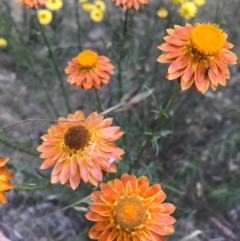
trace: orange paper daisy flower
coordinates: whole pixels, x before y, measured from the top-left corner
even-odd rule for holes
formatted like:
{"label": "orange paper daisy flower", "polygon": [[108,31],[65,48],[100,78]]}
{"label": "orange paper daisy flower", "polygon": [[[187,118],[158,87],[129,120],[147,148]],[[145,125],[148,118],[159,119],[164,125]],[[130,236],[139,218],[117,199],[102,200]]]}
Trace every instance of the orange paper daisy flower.
{"label": "orange paper daisy flower", "polygon": [[45,4],[46,2],[46,0],[15,0],[20,4],[26,6],[28,8],[38,8],[40,6]]}
{"label": "orange paper daisy flower", "polygon": [[123,150],[115,146],[114,142],[121,137],[123,133],[118,126],[110,126],[114,120],[111,118],[104,119],[103,115],[99,115],[95,112],[91,114],[86,118],[81,111],[78,111],[73,114],[69,114],[67,118],[60,117],[58,124],[52,125],[48,130],[48,134],[42,136],[43,142],[37,149],[38,151],[42,153],[40,157],[44,159],[40,169],[46,169],[54,165],[51,175],[51,183],[57,183],[59,180],[61,184],[67,183],[72,189],[76,189],[80,183],[81,179],[85,182],[89,182],[96,186],[103,177],[103,171],[108,172],[116,172],[116,166],[112,163],[116,160],[121,160],[121,155],[125,153]]}
{"label": "orange paper daisy flower", "polygon": [[228,64],[236,64],[237,56],[232,52],[228,50],[234,46],[227,42],[227,34],[222,31],[217,25],[209,23],[198,23],[193,26],[191,24],[187,24],[184,28],[175,24],[174,29],[167,29],[169,36],[164,37],[165,42],[157,48],[167,52],[159,56],[160,57],[156,60],[162,63],[172,63],[168,69],[167,76],[168,80],[178,79],[180,82],[182,90],[185,90],[192,86],[200,92],[205,93],[210,86],[215,91],[219,84],[226,86],[226,79],[230,79],[230,73],[228,69]]}
{"label": "orange paper daisy flower", "polygon": [[89,206],[91,211],[86,214],[86,218],[97,223],[90,229],[89,234],[90,238],[102,241],[110,240],[113,241],[165,241],[163,236],[171,234],[174,232],[173,224],[176,220],[172,217],[170,215],[175,209],[174,205],[167,203],[162,203],[166,197],[166,195],[162,190],[160,184],[155,184],[149,187],[149,181],[147,177],[143,176],[137,179],[135,175],[130,176],[127,174],[123,174],[121,180],[117,179],[109,181],[107,184],[100,184],[101,191],[92,192],[91,197],[94,202],[95,203]]}
{"label": "orange paper daisy flower", "polygon": [[137,10],[141,7],[142,7],[147,4],[148,4],[149,0],[113,0],[116,6],[119,6],[120,5],[124,10],[129,9],[133,9]]}
{"label": "orange paper daisy flower", "polygon": [[72,59],[72,61],[68,63],[68,67],[66,67],[65,72],[68,76],[67,81],[71,84],[76,86],[76,88],[82,87],[85,89],[90,89],[94,88],[101,89],[102,84],[106,84],[110,81],[110,76],[113,72],[114,66],[108,62],[111,60],[104,56],[100,56],[95,52],[91,50],[84,50],[76,57]]}
{"label": "orange paper daisy flower", "polygon": [[14,188],[13,187],[11,183],[9,181],[14,175],[10,170],[6,169],[5,165],[9,160],[9,158],[7,157],[0,157],[0,203],[7,203],[7,199],[5,193],[5,192],[9,191]]}

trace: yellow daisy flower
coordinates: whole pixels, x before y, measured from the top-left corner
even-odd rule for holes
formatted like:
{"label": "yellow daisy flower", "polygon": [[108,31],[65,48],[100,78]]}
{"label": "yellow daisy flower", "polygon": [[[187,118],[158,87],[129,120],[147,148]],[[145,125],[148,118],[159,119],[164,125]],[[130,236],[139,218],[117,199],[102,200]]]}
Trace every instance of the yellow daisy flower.
{"label": "yellow daisy flower", "polygon": [[100,0],[96,0],[94,4],[96,6],[103,12],[106,10],[106,6],[104,2]]}
{"label": "yellow daisy flower", "polygon": [[5,48],[7,46],[7,42],[4,38],[0,38],[0,47]]}
{"label": "yellow daisy flower", "polygon": [[165,8],[164,7],[160,8],[157,12],[157,16],[161,18],[166,18],[168,15],[168,10]]}
{"label": "yellow daisy flower", "polygon": [[91,12],[89,11],[93,10],[94,6],[95,8],[94,4],[89,3],[85,3],[83,4],[82,5],[82,9],[87,12]]}
{"label": "yellow daisy flower", "polygon": [[199,6],[201,6],[205,4],[205,0],[194,0],[194,3]]}
{"label": "yellow daisy flower", "polygon": [[170,1],[174,4],[179,4],[183,2],[183,0],[172,0]]}
{"label": "yellow daisy flower", "polygon": [[63,4],[62,0],[47,0],[45,4],[46,8],[52,11],[57,11],[62,8]]}
{"label": "yellow daisy flower", "polygon": [[40,24],[45,25],[49,24],[52,20],[52,14],[49,10],[45,9],[41,9],[43,10],[39,10],[37,14],[37,18],[38,18]]}
{"label": "yellow daisy flower", "polygon": [[188,19],[195,17],[196,13],[197,13],[197,9],[196,5],[192,2],[186,2],[182,4],[179,10],[179,12],[180,16],[181,16],[185,19],[187,20]]}
{"label": "yellow daisy flower", "polygon": [[97,8],[98,7],[93,7],[95,8],[91,11],[90,16],[93,21],[98,22],[102,21],[102,20],[104,16],[103,11]]}

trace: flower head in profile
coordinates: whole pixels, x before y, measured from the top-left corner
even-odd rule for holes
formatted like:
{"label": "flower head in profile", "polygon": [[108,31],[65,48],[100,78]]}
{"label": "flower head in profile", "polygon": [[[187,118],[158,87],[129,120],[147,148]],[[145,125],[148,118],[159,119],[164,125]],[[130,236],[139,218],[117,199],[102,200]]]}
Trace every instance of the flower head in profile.
{"label": "flower head in profile", "polygon": [[37,16],[39,23],[43,25],[47,25],[51,22],[53,17],[51,12],[49,10],[45,9],[42,9],[37,12]]}
{"label": "flower head in profile", "polygon": [[13,189],[13,185],[11,184],[9,180],[15,175],[9,170],[5,167],[6,163],[10,160],[9,159],[8,157],[0,157],[0,203],[7,203],[7,199],[5,193],[6,192],[11,191],[9,190]]}
{"label": "flower head in profile", "polygon": [[107,84],[110,80],[110,76],[113,72],[114,66],[108,62],[111,60],[104,56],[100,56],[95,52],[91,50],[85,50],[80,52],[78,56],[72,59],[73,60],[67,64],[69,65],[65,68],[65,72],[68,76],[67,81],[71,84],[76,86],[76,88],[81,87],[85,89],[90,89],[95,88],[100,89],[103,84]]}
{"label": "flower head in profile", "polygon": [[46,0],[16,0],[17,2],[18,3],[25,6],[25,7],[30,8],[38,8],[40,6],[45,4]]}
{"label": "flower head in profile", "polygon": [[7,42],[4,38],[0,38],[0,48],[5,48],[7,46]]}
{"label": "flower head in profile", "polygon": [[122,240],[133,241],[166,241],[163,236],[173,234],[174,230],[173,224],[176,220],[169,215],[175,211],[175,206],[169,203],[161,203],[165,200],[166,195],[162,190],[160,184],[155,184],[149,187],[149,181],[147,177],[143,176],[137,179],[135,175],[130,176],[127,174],[123,174],[120,180],[118,179],[112,180],[105,184],[100,184],[101,191],[96,191],[91,194],[91,197],[94,203],[89,206],[91,211],[86,214],[86,218],[97,223],[89,231],[90,239],[118,241]]}
{"label": "flower head in profile", "polygon": [[234,46],[227,42],[227,34],[215,24],[207,23],[198,23],[193,26],[191,24],[187,24],[184,28],[175,24],[174,29],[167,29],[169,36],[164,37],[165,42],[157,48],[167,53],[160,55],[157,61],[161,63],[171,63],[170,67],[168,68],[167,77],[170,80],[178,79],[180,83],[182,90],[185,90],[191,87],[203,93],[205,93],[210,86],[215,91],[219,84],[226,86],[226,80],[230,78],[230,73],[228,67],[229,64],[236,64],[237,60],[237,56],[229,50]]}
{"label": "flower head in profile", "polygon": [[123,135],[123,133],[118,126],[110,126],[114,120],[111,118],[104,119],[104,117],[94,112],[86,118],[81,111],[76,111],[75,114],[69,114],[67,118],[60,117],[58,123],[51,126],[48,130],[48,134],[42,136],[43,143],[37,148],[38,151],[43,153],[39,156],[44,159],[40,169],[46,169],[54,165],[51,175],[51,183],[56,183],[60,181],[61,185],[65,183],[73,189],[76,189],[82,179],[85,183],[89,182],[96,186],[103,177],[103,172],[116,172],[115,160],[121,160],[121,156],[125,152],[121,149],[116,147],[114,143],[117,140]]}
{"label": "flower head in profile", "polygon": [[46,3],[45,4],[46,8],[52,11],[57,11],[62,8],[63,4],[62,0],[46,0]]}
{"label": "flower head in profile", "polygon": [[121,6],[124,10],[129,9],[133,9],[137,10],[141,7],[142,7],[150,2],[148,1],[150,0],[113,0],[113,2],[114,2],[116,6]]}
{"label": "flower head in profile", "polygon": [[196,13],[197,13],[197,9],[196,5],[192,2],[185,2],[181,4],[179,11],[180,16],[187,20],[191,18],[195,17]]}

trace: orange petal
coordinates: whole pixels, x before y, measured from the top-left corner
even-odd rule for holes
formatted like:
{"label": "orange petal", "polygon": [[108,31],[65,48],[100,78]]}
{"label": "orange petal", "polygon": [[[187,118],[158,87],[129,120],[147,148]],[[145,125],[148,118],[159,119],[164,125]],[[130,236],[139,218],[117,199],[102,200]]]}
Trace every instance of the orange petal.
{"label": "orange petal", "polygon": [[149,228],[149,229],[157,234],[162,235],[162,236],[167,235],[167,233],[163,227],[155,223],[151,223],[146,226]]}
{"label": "orange petal", "polygon": [[76,175],[71,176],[70,179],[69,178],[71,188],[74,190],[79,186],[81,180],[80,171],[78,167],[75,174]]}
{"label": "orange petal", "polygon": [[6,204],[8,201],[4,193],[5,192],[1,192],[0,190],[0,203]]}
{"label": "orange petal", "polygon": [[145,198],[149,198],[154,196],[157,195],[161,190],[162,192],[161,188],[161,185],[159,184],[155,184],[153,185],[148,189],[144,195]]}
{"label": "orange petal", "polygon": [[93,201],[98,203],[102,203],[102,201],[100,197],[100,194],[103,192],[99,191],[94,191],[96,192],[91,193],[91,197]]}
{"label": "orange petal", "polygon": [[89,233],[89,237],[92,239],[98,239],[101,234],[101,232],[98,232],[95,228],[97,224],[96,224],[90,229]]}
{"label": "orange petal", "polygon": [[167,235],[170,235],[174,233],[175,231],[173,225],[166,225],[168,226],[163,226],[163,227],[166,231]]}
{"label": "orange petal", "polygon": [[0,157],[0,167],[1,167],[5,166],[7,162],[8,162],[10,158],[6,157]]}
{"label": "orange petal", "polygon": [[114,190],[108,185],[104,183],[102,183],[101,185],[100,183],[100,188],[104,194],[108,196],[113,197],[116,195]]}
{"label": "orange petal", "polygon": [[102,216],[101,215],[91,211],[86,214],[85,213],[85,217],[89,220],[94,221],[102,221],[106,220],[106,218]]}
{"label": "orange petal", "polygon": [[115,239],[119,233],[119,231],[117,229],[113,228],[110,233],[107,240],[105,241],[111,241],[115,240]]}
{"label": "orange petal", "polygon": [[63,166],[62,170],[60,174],[60,182],[61,184],[65,184],[68,180],[70,177],[71,172],[70,174],[70,168],[71,160],[66,160]]}
{"label": "orange petal", "polygon": [[96,204],[92,204],[90,207],[91,211],[101,214],[103,212],[110,211],[111,209],[110,207],[105,204],[99,203],[94,203]]}
{"label": "orange petal", "polygon": [[164,209],[160,212],[163,214],[170,214],[174,212],[176,208],[173,204],[169,203],[164,203],[159,206],[162,208]]}
{"label": "orange petal", "polygon": [[174,218],[170,216],[166,216],[153,214],[152,217],[153,220],[158,223],[164,225],[170,225],[176,222],[175,218]]}

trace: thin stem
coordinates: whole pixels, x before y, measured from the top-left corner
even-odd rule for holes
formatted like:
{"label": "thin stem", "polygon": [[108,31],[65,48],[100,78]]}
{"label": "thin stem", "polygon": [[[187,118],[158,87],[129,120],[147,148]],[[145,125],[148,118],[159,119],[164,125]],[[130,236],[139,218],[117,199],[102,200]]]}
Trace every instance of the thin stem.
{"label": "thin stem", "polygon": [[[24,39],[23,41],[22,35],[14,19],[12,16],[11,9],[9,5],[5,2],[4,2],[7,9],[9,13],[9,15],[16,31],[21,42],[22,46],[21,46],[23,51],[26,52],[25,58],[27,58],[31,66],[31,69],[34,69],[35,67],[35,66],[32,59],[31,59],[29,54],[25,47],[24,49],[25,44]],[[47,97],[48,103],[49,104],[50,104],[53,109],[53,110],[58,117],[59,115],[58,111],[48,91],[46,86],[44,85],[43,81],[39,75],[37,74],[36,73],[35,75],[40,82],[42,86]],[[33,72],[35,73],[35,71]]]}
{"label": "thin stem", "polygon": [[170,100],[167,105],[161,113],[160,118],[159,117],[158,122],[152,132],[152,135],[148,135],[150,136],[148,138],[140,148],[137,155],[136,159],[135,159],[133,164],[130,169],[130,171],[131,171],[136,163],[141,157],[143,152],[150,143],[152,140],[152,139],[158,130],[166,116],[169,112],[171,107],[174,102],[174,101],[180,92],[181,91],[181,87],[179,84],[175,91],[172,98]]}
{"label": "thin stem", "polygon": [[41,33],[42,36],[48,49],[49,55],[53,63],[55,71],[58,77],[59,83],[60,81],[60,86],[62,90],[66,105],[68,112],[71,113],[71,109],[68,98],[66,90],[64,86],[64,81],[61,74],[56,60],[53,52],[51,48],[51,46],[48,39],[42,26],[37,19],[37,22],[39,26]]}
{"label": "thin stem", "polygon": [[0,143],[1,143],[10,148],[20,152],[28,154],[32,156],[36,157],[40,156],[38,154],[25,149],[18,146],[13,145],[11,144],[7,141],[3,139],[0,139]]}
{"label": "thin stem", "polygon": [[99,94],[99,91],[98,90],[94,88],[94,91],[96,96],[97,104],[97,108],[99,112],[103,112],[103,108],[101,102]]}
{"label": "thin stem", "polygon": [[118,95],[119,101],[122,97],[122,92],[123,94],[122,85],[122,65],[120,57],[117,63],[118,65],[118,78],[117,76],[118,84]]}
{"label": "thin stem", "polygon": [[81,51],[81,27],[79,19],[80,19],[79,8],[79,0],[75,0],[75,16],[77,24],[77,36],[78,50]]}
{"label": "thin stem", "polygon": [[124,47],[125,42],[127,34],[127,31],[128,19],[129,12],[128,8],[125,12],[125,15],[123,29],[123,45],[122,46]]}
{"label": "thin stem", "polygon": [[48,182],[44,185],[39,185],[39,186],[35,184],[19,184],[14,186],[14,190],[19,191],[31,191],[44,189],[49,188],[52,184],[49,182]]}
{"label": "thin stem", "polygon": [[123,26],[123,35],[121,43],[122,50],[119,58],[117,62],[118,66],[118,78],[117,76],[118,82],[118,88],[119,92],[118,94],[119,100],[121,99],[123,91],[122,80],[122,60],[124,53],[124,47],[127,35],[128,16],[129,11],[127,9],[125,12],[125,16]]}

